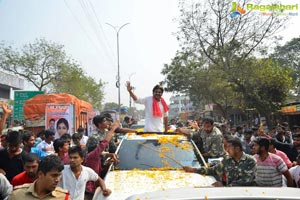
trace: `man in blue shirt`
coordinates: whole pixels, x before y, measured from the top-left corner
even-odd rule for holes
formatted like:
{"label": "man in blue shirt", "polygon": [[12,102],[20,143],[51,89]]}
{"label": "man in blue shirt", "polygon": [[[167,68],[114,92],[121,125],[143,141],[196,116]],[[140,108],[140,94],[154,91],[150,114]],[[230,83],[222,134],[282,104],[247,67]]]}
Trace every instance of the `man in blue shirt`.
{"label": "man in blue shirt", "polygon": [[25,132],[22,137],[23,145],[24,145],[23,150],[28,153],[34,153],[38,155],[40,159],[46,156],[47,154],[45,152],[38,148],[34,147],[35,141],[35,135],[31,132]]}

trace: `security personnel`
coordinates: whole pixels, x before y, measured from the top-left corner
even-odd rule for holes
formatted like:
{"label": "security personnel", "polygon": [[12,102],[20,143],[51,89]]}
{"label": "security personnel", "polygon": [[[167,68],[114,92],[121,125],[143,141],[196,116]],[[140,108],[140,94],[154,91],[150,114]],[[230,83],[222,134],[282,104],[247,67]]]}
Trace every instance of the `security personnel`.
{"label": "security personnel", "polygon": [[42,159],[39,165],[38,170],[38,177],[36,181],[30,184],[26,184],[19,186],[15,187],[14,190],[8,199],[11,200],[17,200],[21,199],[32,200],[36,199],[51,200],[69,200],[69,195],[67,191],[57,186],[58,182],[59,182],[61,177],[61,173],[64,168],[64,166],[59,157],[54,155],[49,155]]}
{"label": "security personnel", "polygon": [[215,166],[207,168],[201,168],[199,169],[188,166],[183,167],[186,172],[192,172],[201,174],[212,175],[216,177],[219,181],[216,182],[212,185],[217,187],[230,186],[250,186],[254,185],[254,181],[256,169],[256,163],[255,159],[251,156],[243,152],[242,144],[239,138],[235,138],[227,140],[227,149],[228,155],[224,156],[223,160]]}

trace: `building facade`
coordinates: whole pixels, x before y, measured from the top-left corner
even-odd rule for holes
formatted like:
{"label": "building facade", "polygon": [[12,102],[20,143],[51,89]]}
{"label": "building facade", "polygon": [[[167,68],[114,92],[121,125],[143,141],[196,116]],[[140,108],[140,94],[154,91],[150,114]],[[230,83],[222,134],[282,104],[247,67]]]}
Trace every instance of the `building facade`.
{"label": "building facade", "polygon": [[189,118],[195,111],[195,107],[194,107],[192,102],[191,102],[189,97],[185,95],[172,95],[170,99],[170,103],[169,108],[170,106],[169,115],[169,119],[173,119],[171,118],[185,120]]}
{"label": "building facade", "polygon": [[1,72],[0,75],[0,101],[6,101],[10,100],[11,93],[12,89],[15,90],[23,90],[24,88],[24,79],[19,78],[13,75],[11,75],[7,73]]}

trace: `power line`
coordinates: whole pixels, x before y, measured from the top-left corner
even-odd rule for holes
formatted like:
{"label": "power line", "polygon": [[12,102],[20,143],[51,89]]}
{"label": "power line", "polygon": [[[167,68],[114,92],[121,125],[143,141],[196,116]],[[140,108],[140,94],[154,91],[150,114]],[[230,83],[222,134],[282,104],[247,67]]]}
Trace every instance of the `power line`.
{"label": "power line", "polygon": [[67,3],[66,0],[64,0],[64,2],[67,8],[68,8],[72,15],[75,19],[76,22],[78,23],[82,30],[93,45],[97,51],[101,52],[101,51],[95,44],[95,43],[90,36],[89,36],[84,27],[80,22],[78,18],[76,16],[74,12],[73,14],[73,12]]}
{"label": "power line", "polygon": [[102,48],[103,46],[104,48],[104,52],[109,60],[112,66],[114,66],[114,67],[116,71],[116,67],[113,60],[111,56],[108,52],[105,45],[102,41],[101,37],[100,36],[100,32],[98,32],[97,26],[94,22],[90,13],[89,10],[88,6],[84,3],[84,0],[79,0],[80,5],[92,29],[96,35],[96,37]]}
{"label": "power line", "polygon": [[[92,44],[92,45],[97,51],[101,56],[103,53],[96,44],[97,44],[90,36],[87,31],[83,25],[80,21],[79,19],[70,7],[66,0],[64,0],[64,2],[66,6],[71,13],[76,22],[77,22],[84,33],[88,39]],[[116,72],[116,69],[117,71],[115,64],[112,63],[114,63],[111,59],[111,57],[107,57],[110,58],[109,61],[112,67],[113,65]],[[97,39],[99,40],[99,39],[96,34]],[[98,58],[97,61],[99,61]]]}
{"label": "power line", "polygon": [[87,2],[89,3],[96,18],[96,20],[101,31],[103,35],[105,43],[106,43],[113,55],[114,55],[112,47],[109,45],[108,40],[106,36],[104,31],[103,30],[103,26],[102,28],[101,22],[98,17],[95,11],[93,3],[90,1]]}

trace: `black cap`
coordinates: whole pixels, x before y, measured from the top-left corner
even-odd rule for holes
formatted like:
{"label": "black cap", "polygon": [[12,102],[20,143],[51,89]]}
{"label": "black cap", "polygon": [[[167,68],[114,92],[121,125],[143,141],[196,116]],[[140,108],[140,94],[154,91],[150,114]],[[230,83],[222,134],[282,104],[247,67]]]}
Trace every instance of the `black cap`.
{"label": "black cap", "polygon": [[104,113],[103,115],[108,121],[112,121],[113,123],[113,119],[110,113]]}

